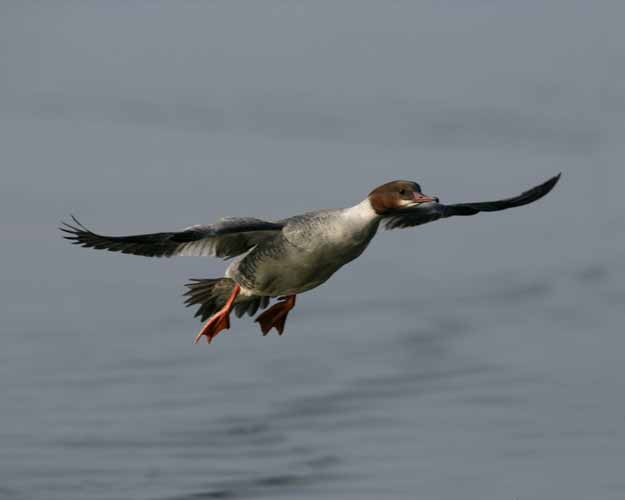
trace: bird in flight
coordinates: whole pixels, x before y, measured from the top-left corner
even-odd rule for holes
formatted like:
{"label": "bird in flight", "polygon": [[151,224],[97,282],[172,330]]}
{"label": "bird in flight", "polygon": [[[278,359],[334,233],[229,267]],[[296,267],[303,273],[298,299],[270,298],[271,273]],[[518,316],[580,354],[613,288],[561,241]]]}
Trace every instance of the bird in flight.
{"label": "bird in flight", "polygon": [[185,294],[187,306],[198,305],[196,316],[205,322],[195,339],[196,344],[203,336],[209,344],[222,330],[230,328],[229,317],[232,309],[239,318],[245,314],[254,316],[258,310],[267,308],[272,297],[279,300],[256,318],[264,336],[273,328],[282,336],[288,314],[295,305],[297,295],[314,288],[325,282],[339,269],[362,254],[382,224],[386,229],[411,227],[454,216],[466,216],[503,210],[532,203],[549,193],[560,179],[560,174],[515,197],[493,201],[444,205],[436,197],[424,195],[419,183],[403,180],[388,182],[376,188],[361,202],[348,208],[319,210],[275,221],[267,221],[255,218],[224,218],[213,224],[191,226],[180,231],[122,236],[105,236],[92,232],[72,216],[73,223],[61,223],[65,238],[80,246],[149,257],[196,256],[214,256],[226,259],[237,257],[227,268],[223,278],[192,279]]}

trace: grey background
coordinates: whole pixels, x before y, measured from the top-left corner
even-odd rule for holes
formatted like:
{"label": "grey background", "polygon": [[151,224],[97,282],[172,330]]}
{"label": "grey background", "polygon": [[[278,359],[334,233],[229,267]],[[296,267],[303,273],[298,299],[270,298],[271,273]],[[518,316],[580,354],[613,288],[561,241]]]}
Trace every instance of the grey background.
{"label": "grey background", "polygon": [[[0,332],[0,497],[12,499],[206,499],[210,498],[473,499],[622,499],[625,495],[624,309],[625,67],[624,3],[615,1],[491,1],[393,2],[349,1],[283,2],[190,2],[0,2]],[[376,186],[397,177],[415,180],[447,202],[475,201],[516,194],[562,170],[564,178],[554,192],[536,205],[509,212],[441,222],[412,230],[381,232],[367,252],[324,286],[301,297],[283,336],[262,337],[254,322],[238,320],[209,347],[190,343],[199,326],[178,297],[187,278],[220,276],[225,264],[214,259],[153,260],[74,248],[61,239],[55,226],[71,212],[100,232],[118,234],[176,229],[228,215],[280,217],[316,208],[350,206]]]}

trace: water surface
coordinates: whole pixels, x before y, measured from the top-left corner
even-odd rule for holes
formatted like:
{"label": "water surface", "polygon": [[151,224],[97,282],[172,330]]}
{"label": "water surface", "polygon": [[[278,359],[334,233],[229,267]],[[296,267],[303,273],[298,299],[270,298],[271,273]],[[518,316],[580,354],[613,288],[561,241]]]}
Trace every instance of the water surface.
{"label": "water surface", "polygon": [[[431,4],[360,2],[77,3],[6,5],[0,18],[0,151],[1,328],[0,371],[0,497],[10,499],[105,499],[194,500],[215,498],[468,499],[622,499],[625,493],[625,402],[622,396],[625,305],[623,127],[625,115],[622,6],[576,2],[448,2]],[[210,346],[191,344],[199,325],[181,303],[182,284],[190,277],[220,276],[225,266],[215,259],[152,260],[73,248],[58,237],[57,223],[71,212],[99,231],[117,234],[168,230],[236,215],[276,218],[316,208],[358,203],[372,187],[394,178],[411,178],[445,201],[473,201],[515,194],[560,171],[564,174],[558,189],[536,205],[501,214],[445,221],[412,230],[381,232],[366,253],[321,288],[301,296],[283,335],[262,337],[254,322],[239,319]]]}

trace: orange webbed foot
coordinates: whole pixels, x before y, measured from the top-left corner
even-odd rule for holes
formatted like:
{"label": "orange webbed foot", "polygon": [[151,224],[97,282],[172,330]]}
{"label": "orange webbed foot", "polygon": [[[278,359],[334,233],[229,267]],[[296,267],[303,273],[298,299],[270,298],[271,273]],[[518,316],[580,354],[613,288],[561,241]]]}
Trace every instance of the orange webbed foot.
{"label": "orange webbed foot", "polygon": [[217,312],[209,318],[195,338],[194,343],[197,344],[203,335],[206,337],[207,343],[211,343],[212,339],[219,334],[222,330],[229,329],[230,326],[229,315],[236,298],[240,292],[240,286],[236,284],[230,296],[224,306]]}
{"label": "orange webbed foot", "polygon": [[229,315],[226,311],[225,313],[220,312],[212,316],[205,324],[195,338],[194,343],[197,344],[204,335],[208,344],[211,344],[212,339],[222,331],[230,328]]}
{"label": "orange webbed foot", "polygon": [[256,318],[256,320],[260,325],[263,336],[267,335],[271,328],[276,328],[279,335],[283,335],[286,320],[289,312],[295,305],[295,295],[291,295],[286,297],[281,297],[279,302],[275,304]]}

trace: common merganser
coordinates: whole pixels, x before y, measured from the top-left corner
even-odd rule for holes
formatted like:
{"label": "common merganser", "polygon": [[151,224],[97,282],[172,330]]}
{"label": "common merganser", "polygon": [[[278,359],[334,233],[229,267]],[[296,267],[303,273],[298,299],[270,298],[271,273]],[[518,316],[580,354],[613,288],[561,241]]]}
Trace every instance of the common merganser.
{"label": "common merganser", "polygon": [[413,227],[443,218],[503,210],[532,203],[551,191],[561,177],[558,175],[516,197],[496,201],[445,205],[436,197],[424,195],[418,183],[404,180],[391,181],[376,188],[361,202],[349,208],[315,211],[272,222],[254,218],[224,218],[214,224],[191,226],[181,231],[125,236],[105,236],[94,233],[72,216],[75,226],[64,222],[60,229],[66,233],[64,237],[76,245],[150,257],[169,257],[177,255],[214,256],[226,259],[241,256],[226,268],[225,277],[214,279],[193,279],[188,285],[186,306],[199,305],[196,315],[206,322],[195,338],[195,344],[204,336],[208,343],[221,331],[230,327],[229,315],[233,307],[238,318],[246,313],[251,316],[268,306],[271,298],[279,297],[279,301],[256,318],[264,336],[274,327],[281,336],[289,311],[294,307],[297,295],[321,285],[341,267],[360,256],[376,233],[381,222],[386,229]]}

